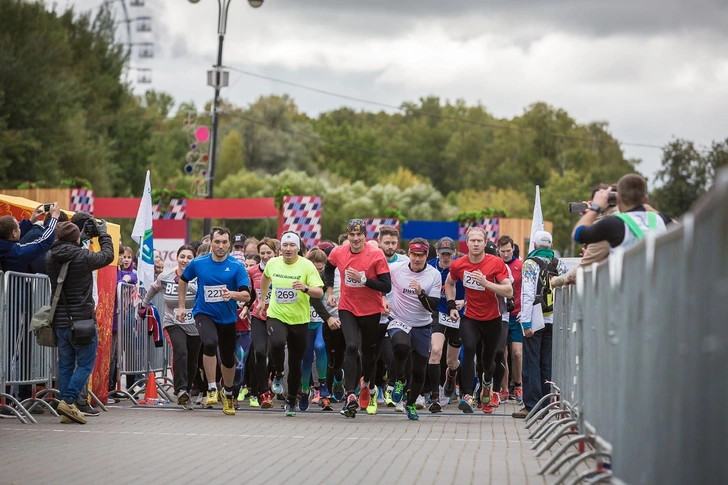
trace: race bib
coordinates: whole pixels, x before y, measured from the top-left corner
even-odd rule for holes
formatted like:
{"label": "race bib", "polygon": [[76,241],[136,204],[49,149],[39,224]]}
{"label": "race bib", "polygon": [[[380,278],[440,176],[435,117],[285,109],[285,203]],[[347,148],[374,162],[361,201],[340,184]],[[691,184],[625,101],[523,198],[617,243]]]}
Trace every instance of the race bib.
{"label": "race bib", "polygon": [[[265,303],[267,306],[270,302],[270,298],[272,293],[272,291],[269,287],[269,289],[266,296]],[[257,298],[260,302],[261,296],[261,291],[258,287],[258,289],[256,289]]]}
{"label": "race bib", "polygon": [[[183,311],[185,315],[184,322],[186,324],[194,324],[194,318],[191,309]],[[179,309],[175,307],[174,312],[175,322],[179,313]]]}
{"label": "race bib", "polygon": [[313,307],[310,307],[310,322],[323,322],[322,318],[316,311]]}
{"label": "race bib", "polygon": [[[353,287],[363,287],[366,285],[365,284],[361,282],[357,282],[349,277],[345,272],[345,279],[344,281],[346,286]],[[363,277],[365,277],[365,272],[360,270],[359,274]]]}
{"label": "race bib", "polygon": [[282,304],[290,304],[298,302],[298,293],[296,289],[290,288],[275,288],[275,292],[276,302]]}
{"label": "race bib", "polygon": [[449,316],[444,313],[438,311],[439,315],[439,319],[438,321],[441,325],[453,328],[459,328],[460,322],[460,320],[456,321],[453,321]]}
{"label": "race bib", "polygon": [[485,291],[484,287],[478,283],[474,275],[470,271],[465,271],[463,277],[463,283],[464,287],[469,288],[473,290],[480,291]]}
{"label": "race bib", "polygon": [[223,292],[227,287],[224,285],[220,285],[216,286],[205,286],[203,292],[204,290],[204,301],[207,303],[223,302]]}
{"label": "race bib", "polygon": [[389,322],[389,323],[387,327],[388,330],[391,330],[396,329],[404,331],[404,332],[409,334],[412,328],[408,325],[398,320],[394,319]]}

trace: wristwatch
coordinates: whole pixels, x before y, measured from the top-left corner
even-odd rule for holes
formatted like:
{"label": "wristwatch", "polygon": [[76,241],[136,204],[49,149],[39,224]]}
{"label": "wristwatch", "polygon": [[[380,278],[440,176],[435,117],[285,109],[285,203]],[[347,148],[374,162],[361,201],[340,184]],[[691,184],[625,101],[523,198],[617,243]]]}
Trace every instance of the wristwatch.
{"label": "wristwatch", "polygon": [[600,214],[602,210],[601,207],[596,204],[592,204],[592,205],[588,207],[588,210],[592,210],[596,212],[598,213],[596,214]]}
{"label": "wristwatch", "polygon": [[361,284],[365,285],[367,280],[366,276],[362,276],[361,280]]}
{"label": "wristwatch", "polygon": [[304,293],[308,293],[310,288],[308,287],[310,286],[306,285],[305,286],[303,290]]}

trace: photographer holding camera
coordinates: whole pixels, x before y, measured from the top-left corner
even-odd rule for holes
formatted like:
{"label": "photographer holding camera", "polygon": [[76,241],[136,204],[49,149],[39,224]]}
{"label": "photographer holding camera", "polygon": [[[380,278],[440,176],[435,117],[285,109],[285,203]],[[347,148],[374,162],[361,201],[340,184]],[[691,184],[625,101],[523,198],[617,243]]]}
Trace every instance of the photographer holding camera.
{"label": "photographer holding camera", "polygon": [[[58,277],[63,267],[67,264],[67,273],[63,284],[59,303],[54,314],[52,323],[57,340],[58,354],[58,384],[61,400],[56,411],[63,416],[61,422],[74,422],[85,425],[86,420],[76,403],[92,371],[96,359],[97,341],[95,303],[93,297],[94,281],[93,272],[108,265],[114,260],[114,249],[111,237],[106,231],[106,224],[89,219],[84,223],[84,234],[89,237],[97,237],[102,250],[98,253],[89,251],[81,245],[82,233],[74,222],[64,222],[57,225],[56,232],[57,240],[52,246],[46,261],[52,288],[54,295],[58,285]],[[82,332],[89,329],[87,335]]]}
{"label": "photographer holding camera", "polygon": [[576,242],[583,244],[590,244],[606,241],[612,249],[619,247],[626,248],[643,238],[646,231],[653,231],[659,234],[666,232],[666,225],[672,222],[670,217],[655,211],[647,205],[647,187],[645,179],[636,174],[629,174],[622,177],[617,184],[616,204],[620,210],[619,214],[605,217],[597,222],[598,216],[608,209],[611,188],[607,188],[596,191],[593,196],[591,204],[574,228],[572,236]]}
{"label": "photographer holding camera", "polygon": [[11,215],[0,217],[0,267],[4,271],[12,271],[24,273],[31,273],[31,263],[49,250],[55,238],[54,232],[61,210],[57,204],[51,204],[46,218],[48,222],[44,230],[37,239],[25,244],[19,242],[33,227],[41,216],[45,213],[43,205],[38,206],[33,212],[30,219],[23,219],[20,223]]}

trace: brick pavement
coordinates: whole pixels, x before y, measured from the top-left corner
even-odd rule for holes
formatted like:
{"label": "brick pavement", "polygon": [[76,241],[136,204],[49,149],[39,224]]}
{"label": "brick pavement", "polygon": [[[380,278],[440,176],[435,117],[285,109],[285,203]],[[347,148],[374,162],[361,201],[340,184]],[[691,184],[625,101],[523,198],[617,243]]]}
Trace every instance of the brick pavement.
{"label": "brick pavement", "polygon": [[393,484],[547,484],[536,472],[548,457],[535,458],[522,420],[515,421],[509,414],[517,409],[515,404],[503,404],[494,415],[464,415],[453,405],[445,406],[445,412],[435,415],[421,410],[419,421],[413,422],[385,407],[374,417],[361,411],[353,421],[335,413],[324,413],[318,410],[301,412],[294,418],[286,418],[281,410],[250,410],[245,402],[235,417],[225,416],[220,409],[184,411],[173,406],[138,408],[120,405],[110,407],[110,411],[90,420],[88,425],[62,424],[50,415],[37,416],[39,425],[23,425],[17,420],[0,420],[0,484],[37,484],[80,479],[92,484],[141,483],[207,483],[223,480],[230,484],[263,482],[307,484],[352,476],[356,484],[371,476],[371,481]]}

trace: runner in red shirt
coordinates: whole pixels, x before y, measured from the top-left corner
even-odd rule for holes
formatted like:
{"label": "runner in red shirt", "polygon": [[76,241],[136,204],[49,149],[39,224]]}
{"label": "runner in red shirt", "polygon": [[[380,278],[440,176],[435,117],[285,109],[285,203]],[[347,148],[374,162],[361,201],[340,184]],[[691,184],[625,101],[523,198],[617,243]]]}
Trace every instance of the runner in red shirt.
{"label": "runner in red shirt", "polygon": [[[377,347],[377,336],[381,314],[384,309],[382,295],[391,291],[391,281],[388,264],[383,252],[379,249],[366,244],[366,227],[364,221],[355,218],[347,224],[347,239],[350,244],[337,247],[332,250],[325,268],[325,283],[329,307],[335,307],[337,304],[333,289],[336,268],[340,273],[341,280],[340,295],[338,303],[339,317],[346,344],[344,367],[345,388],[347,394],[342,414],[354,418],[359,406],[354,391],[362,376],[372,376],[379,351]],[[369,382],[361,382],[362,391],[369,398]],[[360,350],[363,365],[358,365]]]}
{"label": "runner in red shirt", "polygon": [[482,228],[472,227],[467,235],[468,256],[454,260],[445,284],[447,303],[451,319],[456,322],[460,317],[455,303],[456,281],[461,280],[465,288],[466,302],[466,310],[460,325],[463,349],[461,394],[462,398],[458,407],[466,413],[473,413],[474,359],[478,343],[482,341],[481,361],[484,369],[481,388],[481,404],[488,405],[492,389],[492,379],[495,368],[495,353],[502,333],[501,313],[496,295],[509,298],[514,294],[505,263],[499,257],[485,254],[486,234]]}
{"label": "runner in red shirt", "polygon": [[[251,389],[250,394],[250,402],[252,407],[260,407],[268,409],[273,407],[273,396],[269,389],[269,376],[267,359],[268,351],[268,335],[266,323],[267,316],[264,310],[261,314],[257,310],[257,304],[251,308],[251,317],[250,322],[252,343],[249,351],[252,358],[253,370],[250,374],[252,382],[248,383]],[[279,248],[278,241],[265,237],[258,244],[258,253],[261,258],[261,263],[248,269],[252,287],[256,293],[256,300],[265,300],[266,304],[265,311],[270,298],[270,288],[262,292],[259,285],[265,267],[269,260],[277,255]]]}

